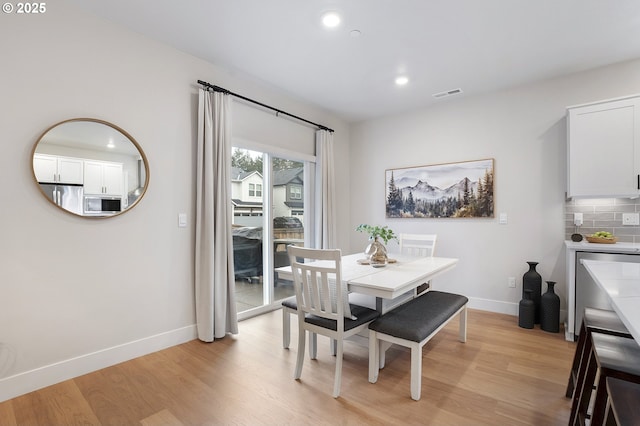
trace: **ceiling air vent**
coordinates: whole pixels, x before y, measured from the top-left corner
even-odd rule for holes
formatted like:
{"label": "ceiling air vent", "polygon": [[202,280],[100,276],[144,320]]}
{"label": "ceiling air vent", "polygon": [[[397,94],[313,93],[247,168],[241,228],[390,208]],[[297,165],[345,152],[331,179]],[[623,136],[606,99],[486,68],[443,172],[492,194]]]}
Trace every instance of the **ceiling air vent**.
{"label": "ceiling air vent", "polygon": [[453,89],[446,91],[434,94],[433,95],[434,98],[442,98],[455,95],[462,93],[462,89],[458,88],[457,89]]}

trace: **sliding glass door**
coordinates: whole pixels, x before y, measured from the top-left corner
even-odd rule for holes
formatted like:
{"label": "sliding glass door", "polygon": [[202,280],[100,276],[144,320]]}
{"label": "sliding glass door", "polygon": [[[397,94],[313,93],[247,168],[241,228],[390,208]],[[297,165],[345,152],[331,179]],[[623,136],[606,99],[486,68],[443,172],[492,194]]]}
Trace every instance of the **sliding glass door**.
{"label": "sliding glass door", "polygon": [[291,282],[278,278],[277,268],[288,265],[287,245],[305,245],[306,230],[313,229],[306,213],[305,199],[310,199],[307,191],[311,190],[305,180],[313,166],[312,162],[292,159],[285,156],[234,147],[232,158],[232,202],[234,216],[233,231],[236,300],[239,320],[271,309],[279,304],[281,299],[294,295]]}

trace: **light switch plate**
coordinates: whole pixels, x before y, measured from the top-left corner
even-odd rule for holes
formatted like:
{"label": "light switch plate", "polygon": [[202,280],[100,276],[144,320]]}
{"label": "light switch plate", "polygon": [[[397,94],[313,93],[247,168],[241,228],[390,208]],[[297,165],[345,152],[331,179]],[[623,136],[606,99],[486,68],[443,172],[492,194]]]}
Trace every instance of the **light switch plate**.
{"label": "light switch plate", "polygon": [[623,213],[622,216],[622,224],[625,225],[640,225],[640,214],[638,213]]}
{"label": "light switch plate", "polygon": [[178,218],[178,226],[183,228],[187,226],[187,217],[186,213],[179,213]]}
{"label": "light switch plate", "polygon": [[499,224],[507,224],[508,222],[508,218],[506,213],[500,213],[499,218]]}

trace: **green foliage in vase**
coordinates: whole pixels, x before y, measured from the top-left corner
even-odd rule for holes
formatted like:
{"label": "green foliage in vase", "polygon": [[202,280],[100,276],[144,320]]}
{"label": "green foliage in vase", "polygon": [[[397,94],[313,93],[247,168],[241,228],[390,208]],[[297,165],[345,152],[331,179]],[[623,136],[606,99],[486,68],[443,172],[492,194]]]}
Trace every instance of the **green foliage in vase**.
{"label": "green foliage in vase", "polygon": [[386,245],[391,239],[398,241],[398,238],[394,232],[387,226],[374,226],[366,224],[359,224],[355,231],[364,232],[368,234],[370,240],[374,240],[376,237],[382,239]]}

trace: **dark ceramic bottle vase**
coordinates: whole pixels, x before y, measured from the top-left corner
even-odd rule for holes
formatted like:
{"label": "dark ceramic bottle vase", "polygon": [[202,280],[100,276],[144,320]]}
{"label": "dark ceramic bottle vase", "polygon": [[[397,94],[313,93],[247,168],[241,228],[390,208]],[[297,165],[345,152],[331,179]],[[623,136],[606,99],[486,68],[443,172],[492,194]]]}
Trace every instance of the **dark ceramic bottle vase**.
{"label": "dark ceramic bottle vase", "polygon": [[532,329],[534,328],[535,314],[535,304],[531,297],[532,291],[528,289],[524,291],[524,297],[519,303],[519,320],[518,325],[523,328]]}
{"label": "dark ceramic bottle vase", "polygon": [[547,281],[547,291],[541,296],[540,313],[540,319],[541,329],[548,332],[559,333],[559,322],[560,300],[558,295],[554,291],[554,286],[556,283],[552,281]]}
{"label": "dark ceramic bottle vase", "polygon": [[523,275],[523,292],[522,297],[525,298],[525,290],[531,290],[531,298],[535,305],[535,324],[540,324],[540,308],[541,292],[542,278],[540,274],[536,271],[536,267],[538,264],[538,262],[526,262],[529,266],[529,270]]}

